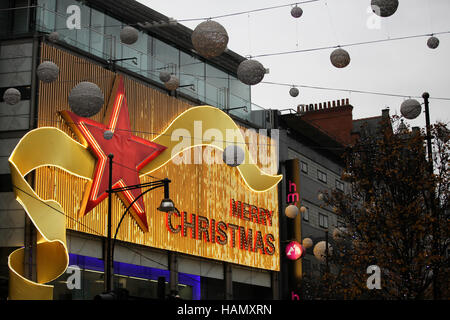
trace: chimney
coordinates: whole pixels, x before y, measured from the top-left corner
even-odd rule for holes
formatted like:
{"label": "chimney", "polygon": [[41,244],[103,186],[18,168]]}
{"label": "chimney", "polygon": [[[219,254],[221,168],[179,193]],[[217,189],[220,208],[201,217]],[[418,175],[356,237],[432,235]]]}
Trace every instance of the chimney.
{"label": "chimney", "polygon": [[351,134],[353,127],[352,111],[353,107],[349,103],[349,99],[337,99],[339,100],[329,101],[317,104],[310,104],[309,107],[302,116],[302,120],[306,121],[320,129],[334,139],[344,144],[348,144],[352,143],[352,139]]}

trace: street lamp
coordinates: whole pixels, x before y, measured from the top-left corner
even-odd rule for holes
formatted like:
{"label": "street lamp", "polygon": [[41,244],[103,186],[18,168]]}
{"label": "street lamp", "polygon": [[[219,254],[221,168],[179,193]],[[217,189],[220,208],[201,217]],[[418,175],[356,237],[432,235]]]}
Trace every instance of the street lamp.
{"label": "street lamp", "polygon": [[[172,181],[167,178],[130,186],[116,188],[112,188],[112,172],[113,154],[108,154],[109,162],[109,189],[107,190],[108,196],[108,223],[107,250],[105,266],[105,292],[111,292],[112,286],[114,252],[117,235],[121,224],[124,218],[135,202],[147,193],[158,188],[164,188],[164,198],[157,210],[164,212],[169,212],[177,210],[174,205],[173,201],[170,199],[169,190],[169,183]],[[111,210],[112,194],[146,187],[150,187],[143,192],[131,202],[122,215],[115,232],[112,245],[111,244]]]}
{"label": "street lamp", "polygon": [[[430,96],[428,92],[423,92],[422,97],[424,100],[425,111],[426,129],[427,152],[428,154],[428,162],[430,174],[432,177],[434,169],[433,166],[432,150],[432,146],[431,139],[432,139],[431,132],[430,118],[429,111],[429,98]],[[439,284],[435,275],[433,278],[433,291],[434,299],[437,299],[439,295],[439,287],[438,289]],[[440,221],[439,220],[438,214],[435,207],[434,191],[431,197],[431,210],[432,216],[437,218],[436,221]],[[433,236],[435,236],[437,227],[436,224],[439,222],[433,222]],[[411,119],[415,119],[421,113],[419,112],[416,116],[412,117],[405,117]],[[401,113],[405,116],[403,113],[401,107]],[[415,107],[420,109],[420,102],[419,107]]]}

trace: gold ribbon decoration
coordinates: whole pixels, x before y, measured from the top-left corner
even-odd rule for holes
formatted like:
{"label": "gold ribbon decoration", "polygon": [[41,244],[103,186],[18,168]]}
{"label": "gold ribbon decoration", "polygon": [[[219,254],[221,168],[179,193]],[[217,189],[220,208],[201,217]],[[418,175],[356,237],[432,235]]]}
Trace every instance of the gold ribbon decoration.
{"label": "gold ribbon decoration", "polygon": [[44,200],[39,197],[25,179],[26,174],[42,166],[55,166],[75,175],[88,179],[92,176],[95,162],[88,150],[59,129],[55,128],[44,127],[28,132],[20,141],[9,158],[13,187],[17,201],[21,204],[38,231],[38,237],[36,255],[37,282],[29,281],[24,275],[24,247],[14,251],[9,257],[8,262],[10,279],[9,284],[9,299],[14,299],[26,300],[30,299],[47,300],[53,298],[53,287],[45,284],[59,277],[68,267],[68,253],[66,242],[65,214],[61,206],[55,200]]}
{"label": "gold ribbon decoration", "polygon": [[[148,174],[162,166],[179,154],[189,148],[200,146],[210,146],[223,151],[227,146],[234,145],[242,146],[245,154],[244,162],[237,167],[242,177],[249,188],[257,192],[263,192],[275,187],[282,178],[282,175],[270,175],[262,171],[253,161],[246,145],[245,140],[239,128],[233,120],[225,113],[217,108],[209,106],[199,106],[190,108],[182,113],[176,118],[172,122],[165,131],[155,138],[153,142],[163,145],[168,148],[140,171],[145,175]],[[225,140],[204,141],[203,138],[199,139],[195,135],[195,123],[201,121],[202,131],[217,130]],[[173,140],[173,136],[178,136],[174,132],[181,129],[190,134],[186,137],[188,146],[190,147],[174,151],[174,149],[179,142]],[[235,141],[226,141],[228,129],[237,132]]]}
{"label": "gold ribbon decoration", "polygon": [[[17,201],[21,204],[38,231],[37,254],[36,262],[37,278],[36,282],[31,281],[25,277],[24,266],[24,247],[15,251],[8,257],[8,262],[10,278],[9,283],[9,299],[13,300],[17,299],[22,300],[30,299],[47,300],[53,299],[53,286],[44,284],[56,279],[67,270],[69,258],[66,243],[65,213],[60,204],[53,200],[47,200],[41,199],[25,179],[25,175],[38,168],[44,166],[55,166],[67,172],[85,179],[92,181],[96,161],[86,146],[79,143],[57,128],[51,127],[42,127],[28,132],[20,141],[10,156],[9,160],[14,191]],[[277,185],[283,176],[266,174],[254,163],[245,144],[245,140],[236,124],[227,114],[216,108],[209,106],[200,106],[188,109],[177,117],[162,134],[155,138],[153,142],[166,146],[166,150],[141,170],[142,175],[147,175],[163,166],[175,156],[188,148],[174,151],[179,141],[172,141],[172,135],[178,128],[194,133],[194,121],[202,121],[204,130],[213,129],[219,130],[224,138],[228,129],[238,130],[237,142],[223,141],[195,141],[193,136],[189,148],[202,145],[209,146],[223,150],[226,146],[237,143],[242,144],[245,154],[245,161],[237,167],[246,184],[254,191],[263,192]]]}

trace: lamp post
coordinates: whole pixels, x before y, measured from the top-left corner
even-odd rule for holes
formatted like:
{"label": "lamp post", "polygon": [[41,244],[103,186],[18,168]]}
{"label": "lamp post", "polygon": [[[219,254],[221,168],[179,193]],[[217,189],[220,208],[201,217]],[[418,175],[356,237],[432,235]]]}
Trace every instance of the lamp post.
{"label": "lamp post", "polygon": [[[423,92],[422,97],[424,100],[426,128],[427,154],[428,152],[428,164],[431,177],[434,171],[432,152],[432,146],[431,139],[432,141],[431,130],[430,118],[429,109],[429,98],[430,96],[428,92]],[[434,222],[432,222],[432,230],[434,242],[433,246],[433,250],[436,254],[437,250],[438,252],[436,235],[439,227],[439,214],[436,209],[435,204],[435,197],[434,192],[431,192],[431,207],[430,205],[432,216],[436,218]],[[439,283],[437,279],[438,270],[433,270],[433,291],[434,299],[438,299],[440,296]],[[408,119],[415,119],[420,113],[420,103],[416,102],[416,106],[413,106],[418,109],[419,113],[413,113],[413,117],[409,117],[401,111],[402,115],[403,115]]]}
{"label": "lamp post", "polygon": [[430,96],[428,92],[424,92],[422,96],[424,100],[425,111],[426,129],[426,135],[427,145],[428,157],[430,169],[430,172],[432,175],[433,171],[433,164],[432,151],[430,122],[429,107],[429,96]]}
{"label": "lamp post", "polygon": [[[173,201],[170,199],[169,186],[170,180],[167,178],[136,185],[116,188],[112,188],[112,172],[113,154],[108,154],[109,162],[109,189],[107,190],[108,196],[108,204],[107,243],[105,267],[105,291],[109,294],[112,290],[113,265],[114,257],[114,252],[117,234],[120,226],[124,218],[135,202],[148,192],[158,188],[164,187],[164,198],[158,208],[159,211],[166,212],[177,210],[174,205]],[[113,241],[111,246],[111,228],[112,194],[136,189],[144,188],[146,187],[150,187],[143,192],[131,202],[122,215],[118,225],[116,229]]]}

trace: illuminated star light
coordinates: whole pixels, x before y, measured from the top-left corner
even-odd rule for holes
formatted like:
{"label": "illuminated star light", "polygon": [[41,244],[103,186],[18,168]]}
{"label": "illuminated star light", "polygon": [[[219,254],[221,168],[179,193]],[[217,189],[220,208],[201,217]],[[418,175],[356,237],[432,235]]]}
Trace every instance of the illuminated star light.
{"label": "illuminated star light", "polygon": [[[166,149],[166,147],[132,135],[131,130],[127,103],[124,90],[123,78],[119,77],[117,90],[113,91],[114,103],[108,125],[78,116],[68,110],[60,113],[70,125],[79,138],[90,150],[97,159],[92,184],[85,207],[81,209],[79,216],[83,216],[89,212],[108,196],[109,172],[108,155],[113,153],[112,188],[131,186],[140,184],[139,171],[141,169]],[[132,206],[130,211],[142,229],[148,232],[148,225],[142,196]],[[140,196],[141,192],[140,188],[117,193],[127,206]],[[110,140],[104,139],[104,133],[107,129],[114,133]]]}

